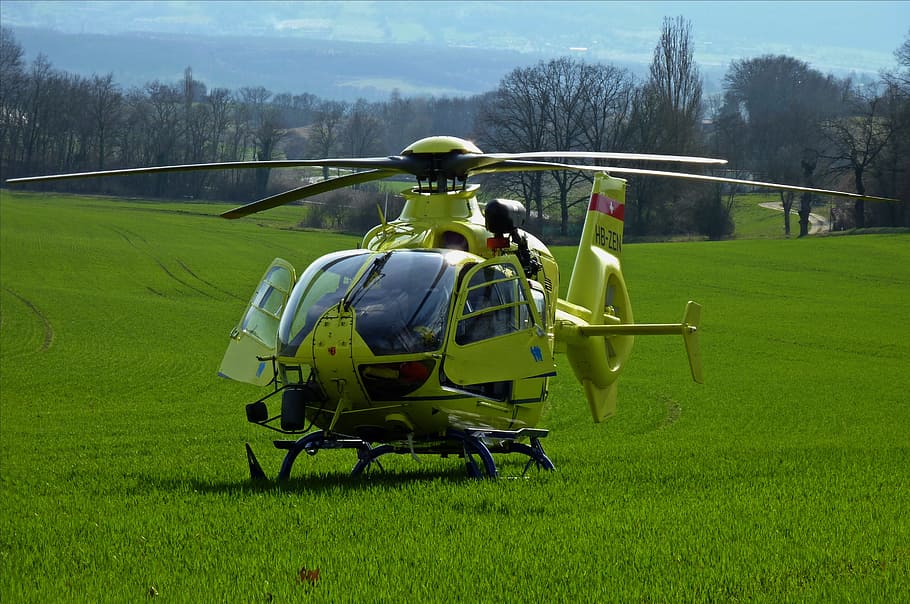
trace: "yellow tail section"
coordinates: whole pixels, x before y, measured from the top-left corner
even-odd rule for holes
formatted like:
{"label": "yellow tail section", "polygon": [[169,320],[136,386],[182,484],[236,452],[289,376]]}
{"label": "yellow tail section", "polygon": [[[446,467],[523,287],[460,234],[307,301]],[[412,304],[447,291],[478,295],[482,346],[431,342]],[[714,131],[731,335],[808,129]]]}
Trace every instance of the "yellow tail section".
{"label": "yellow tail section", "polygon": [[557,350],[565,352],[575,375],[582,385],[594,422],[600,422],[616,412],[617,378],[631,352],[634,335],[683,335],[693,379],[700,384],[703,380],[697,333],[701,307],[693,302],[688,302],[682,323],[668,324],[635,324],[627,290],[621,270],[621,259],[625,206],[625,181],[602,173],[596,176],[566,300],[558,300],[556,330]]}
{"label": "yellow tail section", "polygon": [[[560,300],[556,317],[567,325],[609,325],[633,323],[633,315],[620,263],[624,225],[626,180],[611,177],[605,173],[598,173],[595,178],[587,214],[565,302]],[[616,406],[616,381],[623,364],[630,354],[633,343],[633,335],[584,336],[568,330],[560,330],[569,363],[584,389],[594,421],[599,422],[613,414]]]}

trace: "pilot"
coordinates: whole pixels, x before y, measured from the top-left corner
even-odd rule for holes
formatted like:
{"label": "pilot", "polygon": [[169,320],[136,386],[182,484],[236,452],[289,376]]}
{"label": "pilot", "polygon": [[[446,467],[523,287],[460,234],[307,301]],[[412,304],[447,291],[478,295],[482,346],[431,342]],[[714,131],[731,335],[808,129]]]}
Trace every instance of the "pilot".
{"label": "pilot", "polygon": [[361,305],[357,310],[357,331],[375,354],[399,354],[430,351],[438,349],[441,345],[447,310],[448,295],[444,288],[435,288],[429,291],[413,290],[402,288],[366,305]]}
{"label": "pilot", "polygon": [[497,286],[492,284],[485,287],[475,289],[470,292],[466,304],[465,312],[478,312],[480,313],[464,321],[464,330],[458,338],[458,343],[462,345],[510,333],[513,329],[511,319],[512,311],[506,308],[501,308],[494,310],[484,310],[498,305],[502,296],[496,292]]}
{"label": "pilot", "polygon": [[410,295],[406,289],[400,289],[383,300],[375,300],[357,308],[357,331],[375,354],[400,354],[412,351],[412,337],[407,327]]}

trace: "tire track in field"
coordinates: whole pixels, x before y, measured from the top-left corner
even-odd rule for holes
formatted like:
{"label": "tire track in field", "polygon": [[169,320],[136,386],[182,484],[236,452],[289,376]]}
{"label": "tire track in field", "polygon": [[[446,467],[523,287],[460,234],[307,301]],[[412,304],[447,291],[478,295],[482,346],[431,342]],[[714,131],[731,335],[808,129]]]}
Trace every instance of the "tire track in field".
{"label": "tire track in field", "polygon": [[682,407],[676,400],[669,398],[665,398],[664,403],[667,409],[665,418],[661,424],[656,428],[659,430],[670,427],[678,421],[682,413]]}
{"label": "tire track in field", "polygon": [[120,236],[131,246],[138,250],[139,249],[134,243],[133,239],[139,239],[143,244],[148,244],[146,239],[140,235],[124,229],[120,229],[116,227],[110,226],[109,228],[114,232]]}
{"label": "tire track in field", "polygon": [[15,297],[21,302],[36,316],[40,319],[43,324],[44,333],[43,334],[43,341],[40,347],[36,352],[44,352],[50,349],[53,344],[55,336],[55,332],[51,323],[38,307],[28,299],[7,287],[3,287],[4,291]]}
{"label": "tire track in field", "polygon": [[178,257],[177,261],[180,266],[189,274],[194,278],[213,289],[230,297],[241,301],[245,302],[247,301],[234,293],[224,289],[200,277],[194,272],[182,261]]}
{"label": "tire track in field", "polygon": [[683,414],[683,407],[679,401],[666,395],[657,395],[647,400],[647,407],[641,408],[641,416],[630,425],[629,433],[639,436],[657,433],[672,429],[681,418]]}
{"label": "tire track in field", "polygon": [[[175,274],[166,266],[162,260],[146,249],[144,249],[137,245],[134,240],[139,240],[148,247],[148,241],[140,235],[127,230],[112,226],[108,226],[112,231],[124,239],[133,248],[152,259],[169,278],[189,289],[203,296],[215,300],[219,298],[206,291],[197,287]],[[195,275],[183,262],[177,259],[178,264],[190,275],[204,284],[222,293],[227,293]],[[146,286],[153,294],[163,295],[159,292],[148,286]]]}

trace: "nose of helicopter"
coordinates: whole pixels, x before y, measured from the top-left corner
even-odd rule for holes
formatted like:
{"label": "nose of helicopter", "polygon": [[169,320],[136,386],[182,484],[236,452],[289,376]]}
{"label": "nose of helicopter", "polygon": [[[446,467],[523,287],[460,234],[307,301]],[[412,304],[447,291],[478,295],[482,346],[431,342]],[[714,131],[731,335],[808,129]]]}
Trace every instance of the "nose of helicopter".
{"label": "nose of helicopter", "polygon": [[353,325],[353,313],[349,312],[329,313],[320,319],[313,331],[313,367],[330,400],[349,403],[366,402],[366,397],[359,385],[353,359],[352,341]]}

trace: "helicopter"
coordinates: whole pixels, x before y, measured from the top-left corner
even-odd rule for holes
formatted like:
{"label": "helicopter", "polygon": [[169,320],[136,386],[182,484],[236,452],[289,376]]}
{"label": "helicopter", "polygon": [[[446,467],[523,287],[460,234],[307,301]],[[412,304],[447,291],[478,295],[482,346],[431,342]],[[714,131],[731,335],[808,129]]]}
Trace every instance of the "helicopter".
{"label": "helicopter", "polygon": [[[359,248],[332,252],[315,260],[299,275],[291,263],[278,257],[268,266],[230,337],[218,373],[222,377],[268,389],[268,393],[245,407],[247,421],[295,438],[273,441],[285,454],[277,480],[288,480],[299,453],[314,455],[324,449],[355,449],[358,458],[350,474],[357,477],[387,454],[453,456],[464,460],[468,476],[496,477],[499,473],[493,454],[518,454],[527,457],[525,468],[556,469],[540,442],[549,432],[540,425],[558,352],[564,355],[583,392],[593,421],[602,422],[616,412],[619,377],[631,354],[635,336],[681,335],[693,381],[704,382],[698,334],[702,306],[687,301],[680,323],[635,323],[622,267],[626,180],[612,174],[633,174],[750,185],[876,201],[895,201],[866,195],[690,173],[584,164],[576,160],[674,162],[722,166],[726,160],[700,157],[573,151],[509,153],[483,153],[473,142],[453,136],[433,136],[413,142],[398,155],[386,157],[228,162],[139,168],[9,179],[10,184],[117,175],[236,168],[332,167],[352,170],[347,174],[309,184],[228,210],[221,217],[236,219],[339,188],[406,174],[416,178],[416,186],[403,192],[404,205],[398,218],[388,221],[380,209],[380,223],[365,234]],[[592,190],[565,298],[559,298],[561,278],[555,257],[541,240],[522,228],[528,212],[518,200],[494,199],[480,209],[477,184],[468,184],[468,177],[487,173],[574,169],[593,172]],[[248,442],[245,450],[252,480],[268,479]]]}

